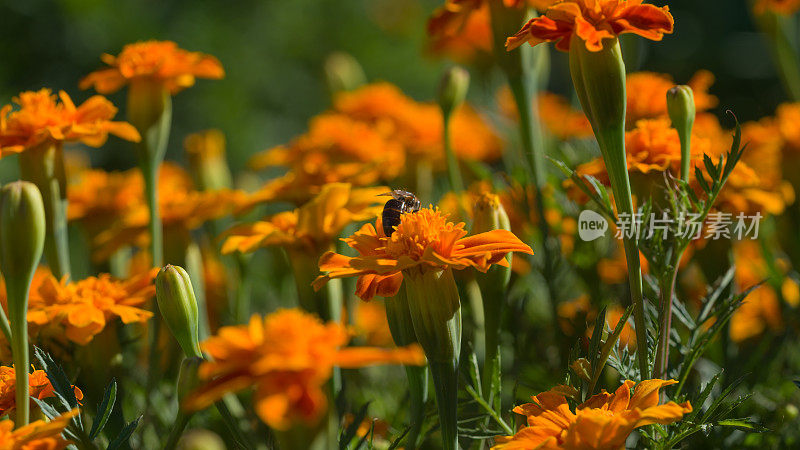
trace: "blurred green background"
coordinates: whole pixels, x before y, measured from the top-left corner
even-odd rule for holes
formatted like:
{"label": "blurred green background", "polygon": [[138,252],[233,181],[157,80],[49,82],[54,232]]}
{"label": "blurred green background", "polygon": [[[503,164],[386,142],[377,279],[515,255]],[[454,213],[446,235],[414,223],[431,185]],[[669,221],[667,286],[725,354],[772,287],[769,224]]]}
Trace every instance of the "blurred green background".
{"label": "blurred green background", "polygon": [[[214,54],[221,60],[228,74],[223,81],[199,81],[198,85],[175,96],[174,123],[168,159],[181,159],[183,138],[189,133],[212,127],[223,129],[228,140],[229,156],[234,170],[240,170],[251,153],[285,142],[305,130],[308,119],[328,107],[328,99],[322,69],[326,56],[335,51],[349,52],[361,62],[369,79],[391,81],[419,100],[432,99],[440,72],[449,63],[425,53],[425,21],[442,0],[247,0],[225,1],[197,0],[2,0],[0,10],[0,103],[7,104],[17,92],[45,87],[65,90],[79,102],[93,93],[77,89],[79,78],[102,66],[99,57],[103,52],[117,54],[125,43],[148,39],[170,39],[186,49]],[[640,53],[628,70],[651,70],[673,74],[677,82],[686,82],[697,69],[710,69],[718,78],[711,92],[720,98],[719,114],[731,108],[742,121],[769,115],[785,97],[761,34],[756,33],[745,0],[677,0],[652,2],[669,5],[675,17],[676,33],[657,43],[635,38]],[[136,161],[129,145],[113,138],[103,149],[91,152],[93,163],[112,170],[133,167]],[[563,93],[570,89],[564,55],[554,55],[550,89]],[[485,83],[473,83],[472,98],[488,99],[501,77],[494,75]],[[115,105],[124,106],[124,92],[110,96]]]}

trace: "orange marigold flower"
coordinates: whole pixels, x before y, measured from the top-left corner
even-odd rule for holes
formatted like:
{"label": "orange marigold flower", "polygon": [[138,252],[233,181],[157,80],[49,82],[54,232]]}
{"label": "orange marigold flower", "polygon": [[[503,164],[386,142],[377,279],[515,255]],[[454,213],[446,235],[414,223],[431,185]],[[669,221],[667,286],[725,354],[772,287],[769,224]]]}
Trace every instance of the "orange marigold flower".
{"label": "orange marigold flower", "polygon": [[602,41],[626,33],[634,33],[648,39],[658,41],[662,39],[664,34],[673,33],[674,21],[667,6],[662,7],[646,4],[642,4],[642,0],[563,0],[548,8],[545,15],[533,18],[525,24],[519,32],[507,39],[506,48],[512,50],[527,42],[533,46],[545,42],[556,42],[556,48],[563,51],[568,51],[573,33],[582,39],[589,51],[600,51],[603,47]]}
{"label": "orange marigold flower", "polygon": [[374,301],[370,302],[358,302],[355,309],[354,326],[359,335],[364,337],[365,341],[368,345],[379,346],[390,346],[394,342],[388,325],[385,306],[383,302]]}
{"label": "orange marigold flower", "polygon": [[14,422],[10,420],[0,421],[0,449],[6,450],[63,450],[70,442],[62,438],[62,433],[72,419],[80,412],[77,408],[49,421],[39,420],[18,428],[14,430]]}
{"label": "orange marigold flower", "polygon": [[791,103],[789,104],[783,104],[778,107],[776,111],[776,119],[778,128],[781,136],[791,151],[796,152],[800,151],[800,103]]}
{"label": "orange marigold flower", "polygon": [[103,230],[108,228],[132,209],[143,202],[143,179],[139,170],[131,170],[123,172],[108,172],[96,169],[82,170],[70,180],[67,188],[68,206],[68,220],[81,222],[93,236]]}
{"label": "orange marigold flower", "polygon": [[[627,101],[626,122],[631,125],[642,119],[650,119],[667,117],[666,93],[676,84],[669,75],[650,72],[639,72],[630,74],[626,78]],[[709,94],[708,90],[714,82],[714,76],[710,71],[700,70],[687,83],[693,90],[696,112],[701,113],[716,106],[718,102],[717,98]]]}
{"label": "orange marigold flower", "polygon": [[426,361],[418,345],[395,349],[386,349],[366,347],[345,347],[351,337],[346,328],[334,322],[324,323],[315,316],[296,309],[284,309],[263,317],[254,314],[248,325],[226,326],[200,346],[211,356],[212,360],[202,363],[198,373],[205,383],[195,394],[190,396],[184,406],[190,409],[202,409],[228,393],[254,387],[254,401],[256,413],[266,424],[275,429],[284,430],[296,423],[315,424],[326,409],[327,401],[324,391],[325,383],[331,378],[333,367],[354,368],[380,363],[422,365]]}
{"label": "orange marigold flower", "polygon": [[215,57],[197,52],[189,52],[178,47],[176,43],[169,41],[158,41],[152,40],[125,45],[118,56],[103,54],[100,59],[110,67],[93,72],[81,80],[80,86],[83,90],[93,86],[97,92],[106,94],[115,92],[132,80],[139,78],[148,78],[162,84],[173,94],[193,85],[196,78],[221,79],[225,74],[222,65]]}
{"label": "orange marigold flower", "polygon": [[[669,119],[639,120],[634,129],[627,132],[625,137],[627,166],[630,173],[647,174],[654,172],[662,172],[669,169],[676,177],[680,170],[681,156],[680,140],[677,130],[671,127]],[[581,175],[592,175],[608,185],[608,176],[605,164],[601,157],[577,167],[576,172]],[[711,141],[693,134],[691,143],[692,163],[703,167],[702,163],[703,155],[710,152],[711,146]],[[582,194],[575,189],[570,193],[582,199]],[[567,179],[566,186],[572,186],[571,182]]]}
{"label": "orange marigold flower", "polygon": [[357,189],[346,183],[332,183],[323,186],[321,193],[296,210],[277,214],[268,219],[250,224],[237,225],[225,233],[226,238],[222,248],[223,254],[236,252],[249,253],[259,248],[269,246],[280,246],[299,249],[317,256],[330,247],[343,228],[353,222],[358,222],[374,218],[381,212],[386,199],[378,195],[388,192],[388,188],[382,187]]}
{"label": "orange marigold flower", "polygon": [[678,404],[672,401],[659,405],[659,390],[663,387],[676,384],[676,380],[651,379],[639,382],[626,381],[612,394],[605,391],[590,398],[572,411],[564,394],[564,389],[555,388],[533,397],[534,402],[515,407],[514,412],[527,417],[527,424],[513,436],[498,438],[492,450],[572,449],[612,449],[623,448],[627,438],[636,428],[652,424],[666,425],[681,420],[683,415],[693,410],[689,402]]}
{"label": "orange marigold flower", "polygon": [[331,252],[324,253],[319,262],[320,270],[328,273],[317,278],[313,284],[316,290],[332,278],[359,277],[355,294],[367,301],[376,295],[387,297],[397,294],[403,279],[402,271],[441,268],[463,269],[473,267],[483,272],[487,271],[492,264],[507,265],[505,257],[510,252],[534,253],[530,248],[508,230],[497,230],[468,236],[463,223],[455,224],[447,220],[447,216],[437,209],[425,208],[416,213],[402,214],[400,223],[390,238],[384,235],[381,218],[376,221],[376,225],[366,224],[356,233],[343,241],[360,254],[356,257],[349,257]]}
{"label": "orange marigold flower", "polygon": [[800,0],[756,0],[754,7],[754,11],[758,14],[762,14],[767,12],[771,12],[784,15],[794,15],[800,8]]}
{"label": "orange marigold flower", "polygon": [[11,100],[19,106],[15,111],[12,104],[7,104],[0,109],[0,157],[18,153],[47,142],[79,142],[92,147],[99,147],[105,143],[109,134],[137,143],[141,137],[134,127],[126,122],[115,122],[110,120],[117,114],[117,108],[107,99],[99,95],[93,96],[77,107],[63,90],[57,96],[52,94],[50,89],[42,89],[38,91],[26,91]]}
{"label": "orange marigold flower", "polygon": [[[16,405],[15,394],[16,384],[15,371],[14,367],[4,366],[0,366],[0,417],[4,416],[13,410]],[[50,382],[44,370],[34,370],[29,376],[29,395],[40,400],[55,396],[54,388]],[[78,401],[83,400],[83,393],[78,387],[73,386],[75,396]]]}
{"label": "orange marigold flower", "polygon": [[[548,92],[543,92],[538,95],[538,106],[539,118],[550,134],[559,139],[565,140],[573,138],[587,138],[593,136],[591,125],[581,110],[573,108],[565,98],[557,94]],[[518,111],[509,87],[505,86],[497,94],[497,99],[500,109],[505,116],[518,120]]]}
{"label": "orange marigold flower", "polygon": [[[740,307],[736,310],[731,318],[729,332],[731,339],[735,342],[741,342],[762,335],[766,330],[778,331],[783,329],[783,321],[778,293],[768,284],[759,287],[749,293]],[[742,291],[750,288],[760,283],[769,276],[769,267],[763,257],[758,241],[742,240],[735,243],[733,247],[735,264],[735,278],[737,286]]]}
{"label": "orange marigold flower", "polygon": [[455,15],[444,7],[436,11],[428,23],[428,36],[430,40],[429,46],[432,52],[437,55],[447,55],[457,61],[464,63],[471,63],[483,55],[489,55],[492,51],[492,32],[488,5],[483,5],[470,14],[464,16]]}
{"label": "orange marigold flower", "polygon": [[[735,213],[743,212],[747,214],[758,212],[777,215],[782,214],[786,207],[794,202],[795,192],[790,182],[783,180],[783,141],[780,136],[779,127],[772,119],[764,119],[758,122],[748,122],[742,125],[742,143],[747,145],[747,148],[722,191],[718,201],[718,209]],[[729,137],[725,142],[731,142]]]}
{"label": "orange marigold flower", "polygon": [[[169,163],[163,163],[159,172],[159,206],[163,225],[173,238],[182,237],[188,238],[188,234],[208,221],[222,217],[230,213],[244,199],[244,193],[240,191],[224,189],[212,191],[197,191],[189,174],[182,167]],[[137,187],[139,201],[131,204],[111,227],[97,234],[94,243],[98,248],[93,257],[98,260],[105,260],[118,249],[128,245],[146,246],[149,241],[148,227],[149,219],[149,210],[144,200],[143,183],[140,170],[128,172]]]}
{"label": "orange marigold flower", "polygon": [[383,180],[393,179],[404,170],[405,154],[403,147],[398,141],[390,138],[375,126],[339,113],[324,113],[311,120],[308,132],[294,139],[290,144],[273,148],[255,155],[248,163],[255,170],[278,166],[290,168],[288,175],[269,182],[259,190],[243,200],[239,207],[240,211],[248,209],[260,203],[278,200],[288,200],[300,205],[321,192],[322,186],[329,183],[349,183],[355,186],[367,186]]}
{"label": "orange marigold flower", "polygon": [[[432,103],[420,103],[403,94],[397,87],[388,83],[375,83],[351,92],[344,92],[338,95],[334,103],[335,109],[351,117],[370,124],[392,139],[402,144],[411,159],[417,160],[421,159],[430,161],[444,168],[444,152],[442,148],[443,132],[443,120],[440,107]],[[483,118],[470,105],[464,105],[453,113],[450,124],[453,152],[461,159],[485,161],[489,162],[500,158],[502,151],[502,146],[499,138]]]}
{"label": "orange marigold flower", "polygon": [[140,308],[156,293],[153,281],[159,269],[155,268],[148,272],[125,280],[117,280],[106,274],[69,283],[66,279],[60,281],[51,275],[45,279],[38,290],[38,296],[29,300],[28,322],[43,327],[63,328],[65,337],[80,345],[86,345],[105,328],[109,321],[118,317],[124,324],[144,322],[152,316],[152,312]]}

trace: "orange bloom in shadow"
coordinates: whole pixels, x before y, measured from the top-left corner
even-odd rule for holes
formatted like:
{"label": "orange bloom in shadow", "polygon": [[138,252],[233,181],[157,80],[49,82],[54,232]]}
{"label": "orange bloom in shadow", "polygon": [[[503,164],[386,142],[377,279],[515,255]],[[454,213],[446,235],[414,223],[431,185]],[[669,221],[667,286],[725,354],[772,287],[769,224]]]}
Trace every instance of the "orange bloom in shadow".
{"label": "orange bloom in shadow", "polygon": [[255,411],[266,424],[277,430],[284,430],[297,423],[314,425],[326,409],[327,401],[324,389],[334,367],[355,368],[376,364],[396,364],[423,365],[426,361],[418,345],[393,349],[362,347],[345,347],[351,337],[346,328],[334,322],[324,323],[315,316],[296,309],[284,309],[263,317],[254,314],[248,325],[222,327],[217,334],[204,342],[201,348],[213,358],[200,366],[199,375],[205,383],[182,406],[193,410],[205,408],[229,392],[235,392],[253,387]]}
{"label": "orange bloom in shadow", "polygon": [[[421,103],[407,96],[394,85],[387,83],[374,83],[354,91],[341,93],[335,100],[334,109],[355,119],[368,123],[392,140],[400,143],[406,151],[409,159],[429,161],[444,169],[444,152],[442,148],[443,130],[443,120],[440,107],[432,103]],[[452,148],[457,157],[469,160],[492,161],[501,157],[502,147],[500,140],[485,120],[470,105],[463,105],[453,113],[451,120]]]}
{"label": "orange bloom in shadow", "polygon": [[[16,404],[15,395],[16,384],[15,371],[14,367],[0,366],[0,417],[4,416],[15,409]],[[55,396],[54,389],[44,370],[34,370],[29,376],[29,395],[40,400]],[[75,397],[80,402],[83,398],[83,392],[77,387],[73,386]],[[31,401],[33,407],[37,406]]]}
{"label": "orange bloom in shadow", "polygon": [[73,418],[78,415],[79,409],[74,409],[50,421],[39,420],[18,428],[14,430],[14,422],[10,420],[0,421],[0,448],[12,450],[62,450],[71,442],[64,439],[61,434]]}
{"label": "orange bloom in shadow", "polygon": [[532,397],[535,402],[514,407],[514,412],[527,417],[527,424],[513,436],[497,438],[493,450],[568,449],[614,449],[623,448],[626,440],[634,429],[651,424],[665,425],[681,420],[683,415],[692,411],[692,406],[687,402],[680,404],[670,402],[659,405],[659,390],[663,387],[676,384],[675,380],[652,379],[640,382],[626,381],[612,394],[605,391],[593,396],[572,411],[564,395],[565,389],[556,388]]}
{"label": "orange bloom in shadow", "polygon": [[555,42],[558,50],[569,51],[571,37],[574,33],[583,40],[588,50],[596,52],[603,49],[602,41],[626,33],[633,33],[648,39],[658,41],[662,39],[664,34],[673,33],[674,20],[667,6],[662,7],[646,4],[642,4],[642,0],[564,0],[550,7],[543,16],[536,17],[527,22],[518,33],[508,38],[506,44],[507,50],[512,50],[527,42],[533,46],[545,42]]}
{"label": "orange bloom in shadow", "polygon": [[222,253],[227,254],[235,252],[249,253],[266,246],[280,246],[300,249],[314,255],[319,255],[330,247],[343,228],[353,222],[358,222],[374,218],[382,211],[385,198],[378,196],[389,191],[386,187],[367,188],[355,188],[345,183],[333,183],[323,186],[321,193],[296,210],[277,214],[266,220],[253,223],[235,226],[224,234],[226,238],[222,248]]}
{"label": "orange bloom in shadow", "polygon": [[50,89],[42,89],[38,91],[26,91],[11,100],[19,107],[15,110],[12,104],[7,104],[0,109],[0,157],[18,153],[47,142],[80,142],[91,147],[100,147],[105,143],[109,134],[137,143],[140,139],[140,135],[134,127],[126,122],[110,121],[117,114],[117,108],[107,99],[99,95],[93,96],[77,107],[63,90],[57,96],[52,94]]}
{"label": "orange bloom in shadow", "polygon": [[785,15],[792,15],[800,9],[800,0],[757,0],[754,5],[754,11],[758,14],[763,14],[769,12]]}
{"label": "orange bloom in shadow", "polygon": [[402,145],[375,126],[340,113],[324,113],[311,120],[308,132],[294,139],[288,145],[276,147],[257,154],[251,158],[248,164],[254,171],[274,167],[285,167],[290,170],[285,176],[271,181],[242,201],[238,213],[247,210],[261,203],[279,200],[289,201],[301,205],[321,192],[322,187],[329,183],[349,183],[355,186],[368,186],[383,180],[391,180],[402,173],[406,159]]}
{"label": "orange bloom in shadow", "polygon": [[[734,313],[730,320],[730,326],[729,333],[732,340],[738,343],[761,335],[768,330],[777,331],[783,329],[783,321],[778,293],[767,283],[755,289],[745,298],[743,304]],[[743,291],[762,282],[769,276],[769,268],[763,257],[758,241],[743,240],[738,242],[734,245],[735,275],[736,284],[739,290]]]}
{"label": "orange bloom in shadow", "polygon": [[780,134],[786,144],[788,149],[794,153],[800,151],[800,103],[789,103],[780,105],[776,111],[776,119]]}
{"label": "orange bloom in shadow", "polygon": [[[772,119],[764,119],[758,122],[748,122],[742,125],[742,143],[748,145],[741,160],[732,173],[718,200],[717,209],[737,214],[741,212],[748,214],[762,213],[780,215],[795,199],[795,193],[791,183],[783,179],[784,167],[783,149],[785,144],[781,138],[778,124]],[[729,136],[724,142],[730,142]]]}
{"label": "orange bloom in shadow", "polygon": [[430,269],[464,269],[472,267],[485,273],[492,264],[507,265],[505,257],[509,252],[534,253],[530,248],[508,230],[495,230],[468,237],[463,223],[455,224],[447,220],[447,216],[436,209],[425,208],[416,213],[402,214],[400,223],[390,238],[384,235],[381,217],[376,221],[376,225],[366,224],[356,233],[343,241],[360,254],[356,257],[350,257],[331,252],[324,253],[319,262],[320,271],[329,273],[319,276],[314,282],[314,288],[319,289],[332,278],[358,277],[356,295],[366,301],[377,295],[391,297],[397,293],[403,280],[402,272],[410,270],[424,271]]}
{"label": "orange bloom in shadow", "polygon": [[[557,94],[542,91],[537,97],[539,118],[550,134],[559,139],[564,140],[575,138],[587,138],[593,136],[591,125],[581,110],[573,108],[565,98]],[[506,116],[518,121],[518,111],[509,87],[505,86],[497,92],[497,100],[500,110]]]}
{"label": "orange bloom in shadow", "polygon": [[468,14],[451,11],[445,6],[437,10],[428,22],[427,28],[430,50],[436,55],[447,55],[459,62],[468,63],[474,61],[483,55],[489,55],[492,51],[492,32],[488,5],[483,5]]}
{"label": "orange bloom in shadow", "polygon": [[[236,190],[223,189],[210,191],[197,191],[189,174],[180,166],[170,163],[165,163],[160,166],[158,199],[162,222],[166,232],[174,239],[178,237],[188,240],[190,232],[208,221],[222,217],[230,213],[244,199],[244,193]],[[111,185],[104,195],[97,196],[98,203],[93,203],[91,197],[82,207],[90,207],[109,208],[108,213],[119,214],[111,225],[95,236],[93,243],[97,248],[92,258],[101,261],[107,259],[117,250],[127,245],[134,245],[145,248],[149,241],[148,225],[149,219],[149,210],[144,200],[143,181],[140,170],[133,170],[123,173],[130,181],[130,186],[121,185],[126,192],[120,192],[104,203],[100,203],[106,194],[113,193]],[[125,207],[114,203],[118,201],[131,202]],[[113,182],[116,177],[109,177],[108,181]],[[130,196],[135,194],[135,201]]]}
{"label": "orange bloom in shadow", "polygon": [[111,320],[118,318],[125,324],[134,323],[143,323],[152,316],[152,312],[140,308],[156,293],[153,281],[158,270],[154,268],[146,273],[124,280],[117,280],[106,274],[69,283],[66,279],[59,281],[51,275],[44,280],[38,290],[38,296],[30,298],[27,317],[28,322],[42,327],[61,329],[66,338],[80,345],[86,345],[98,334],[102,331]]}
{"label": "orange bloom in shadow", "polygon": [[103,54],[100,59],[110,67],[93,72],[81,80],[80,89],[92,87],[99,93],[107,94],[115,92],[132,80],[140,78],[151,79],[163,85],[173,94],[193,85],[196,78],[221,79],[225,74],[221,64],[215,57],[197,52],[190,52],[179,48],[174,42],[152,40],[125,45],[118,56]]}
{"label": "orange bloom in shadow", "polygon": [[114,222],[122,218],[130,210],[143,202],[143,181],[140,170],[131,170],[123,172],[108,172],[96,169],[79,171],[78,175],[69,180],[67,191],[68,203],[68,220],[80,222],[92,236],[112,226]]}
{"label": "orange bloom in shadow", "polygon": [[[668,118],[666,95],[669,90],[675,86],[675,82],[669,75],[650,72],[638,72],[630,74],[626,77],[627,104],[626,117],[626,123],[630,126],[642,119]],[[717,98],[709,94],[708,90],[714,84],[714,76],[710,71],[702,70],[694,74],[687,84],[693,90],[696,112],[701,113],[716,106],[718,102]]]}

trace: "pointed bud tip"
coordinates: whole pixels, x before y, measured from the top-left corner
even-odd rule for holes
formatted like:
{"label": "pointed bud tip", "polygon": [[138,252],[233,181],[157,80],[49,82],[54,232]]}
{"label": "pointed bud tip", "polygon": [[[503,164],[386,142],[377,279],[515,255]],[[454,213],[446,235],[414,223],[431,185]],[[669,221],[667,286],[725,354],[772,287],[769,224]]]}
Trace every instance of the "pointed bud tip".
{"label": "pointed bud tip", "polygon": [[161,268],[156,278],[156,295],[158,306],[162,316],[187,357],[201,357],[198,334],[199,326],[199,313],[196,299],[189,275],[181,266],[168,265]]}
{"label": "pointed bud tip", "polygon": [[470,77],[469,72],[465,69],[458,66],[454,66],[445,71],[441,79],[438,96],[440,105],[447,115],[454,110],[464,102],[469,87]]}

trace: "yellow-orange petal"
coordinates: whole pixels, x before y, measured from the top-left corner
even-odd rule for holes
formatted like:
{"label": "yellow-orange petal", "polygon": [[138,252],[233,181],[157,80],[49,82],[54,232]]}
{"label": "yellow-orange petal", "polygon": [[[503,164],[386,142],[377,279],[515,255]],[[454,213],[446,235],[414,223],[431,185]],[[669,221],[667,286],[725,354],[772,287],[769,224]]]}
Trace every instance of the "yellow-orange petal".
{"label": "yellow-orange petal", "polygon": [[338,351],[334,360],[336,365],[343,368],[356,368],[378,364],[424,365],[426,360],[424,353],[418,344],[409,345],[411,346],[389,349],[385,349],[373,347],[366,347],[344,348]]}

